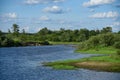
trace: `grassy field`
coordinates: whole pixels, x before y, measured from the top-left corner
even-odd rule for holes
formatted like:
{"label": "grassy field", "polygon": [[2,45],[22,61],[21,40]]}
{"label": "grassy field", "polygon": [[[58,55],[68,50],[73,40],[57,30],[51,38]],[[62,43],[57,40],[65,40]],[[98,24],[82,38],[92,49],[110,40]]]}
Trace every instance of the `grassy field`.
{"label": "grassy field", "polygon": [[113,47],[103,47],[95,49],[83,50],[79,50],[79,49],[74,52],[82,53],[86,53],[91,54],[89,53],[94,54],[116,54],[116,53],[118,49],[116,49]]}
{"label": "grassy field", "polygon": [[94,53],[105,54],[105,56],[95,56],[87,58],[78,59],[74,60],[66,60],[62,61],[50,62],[44,63],[45,66],[49,66],[53,68],[54,69],[63,69],[68,70],[82,68],[91,69],[101,71],[117,72],[120,72],[120,55],[116,54],[117,51],[118,50],[112,47],[105,47],[103,48],[102,48],[96,51],[97,50],[91,49],[93,50],[83,51],[78,51],[76,52],[85,53]]}

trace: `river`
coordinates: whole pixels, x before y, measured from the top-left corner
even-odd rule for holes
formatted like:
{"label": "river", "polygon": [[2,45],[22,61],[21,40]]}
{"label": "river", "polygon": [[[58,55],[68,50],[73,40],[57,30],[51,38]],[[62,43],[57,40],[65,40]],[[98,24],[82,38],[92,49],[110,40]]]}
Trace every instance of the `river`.
{"label": "river", "polygon": [[37,46],[19,47],[1,48],[0,49],[0,80],[120,80],[120,73],[104,72],[99,72],[91,70],[84,69],[72,70],[55,70],[50,67],[48,67],[42,66],[42,62],[47,62],[60,60],[73,59],[81,58],[86,57],[92,56],[92,54],[78,54],[74,53],[74,48],[69,46],[61,45],[57,45],[53,46]]}

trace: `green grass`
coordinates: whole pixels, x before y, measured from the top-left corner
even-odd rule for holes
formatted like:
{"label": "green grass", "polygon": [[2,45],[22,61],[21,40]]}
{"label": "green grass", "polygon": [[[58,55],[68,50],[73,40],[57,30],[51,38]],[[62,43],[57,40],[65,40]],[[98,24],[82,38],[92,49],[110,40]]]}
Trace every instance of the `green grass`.
{"label": "green grass", "polygon": [[[104,71],[116,72],[120,72],[120,64],[119,66],[120,62],[120,56],[116,55],[113,56],[114,55],[109,56],[100,56],[85,58],[73,60],[68,60],[60,61],[52,62],[44,63],[45,66],[49,66],[53,68],[53,69],[57,69],[61,70],[62,69],[69,70],[73,69],[82,68],[92,69],[99,70],[97,69]],[[78,63],[82,63],[80,62],[89,62],[87,63],[91,62],[95,62],[96,64],[97,67],[85,66],[79,66],[79,67],[74,64]],[[104,64],[108,63],[112,64],[108,67],[103,67],[105,66],[101,67],[98,67],[97,64],[99,64],[100,63],[106,63]]]}
{"label": "green grass", "polygon": [[57,45],[63,44],[67,45],[71,44],[75,45],[80,43],[78,42],[50,42],[50,44]]}
{"label": "green grass", "polygon": [[94,57],[84,58],[80,60],[83,61],[92,61],[103,62],[107,62],[116,63],[120,63],[120,56],[114,56],[116,55],[112,56],[114,55],[110,56],[100,56]]}
{"label": "green grass", "polygon": [[88,53],[91,54],[89,53],[94,54],[116,54],[117,51],[118,50],[113,47],[103,47],[101,48],[94,49],[84,50],[79,50],[79,49],[74,52],[83,53]]}
{"label": "green grass", "polygon": [[71,70],[76,69],[76,67],[68,65],[56,65],[52,66],[53,68],[54,69],[65,70],[63,69],[67,70]]}
{"label": "green grass", "polygon": [[88,53],[101,54],[106,54],[103,56],[104,55],[100,56],[95,56],[87,58],[78,59],[72,60],[68,60],[60,61],[52,62],[44,63],[45,66],[49,66],[53,68],[54,69],[58,69],[62,70],[60,69],[72,70],[70,69],[84,68],[96,70],[103,71],[116,72],[120,72],[120,56],[118,53],[117,55],[117,51],[118,49],[113,48],[115,47],[100,47],[98,48],[97,46],[97,49],[81,50],[77,50],[76,52],[84,53]]}

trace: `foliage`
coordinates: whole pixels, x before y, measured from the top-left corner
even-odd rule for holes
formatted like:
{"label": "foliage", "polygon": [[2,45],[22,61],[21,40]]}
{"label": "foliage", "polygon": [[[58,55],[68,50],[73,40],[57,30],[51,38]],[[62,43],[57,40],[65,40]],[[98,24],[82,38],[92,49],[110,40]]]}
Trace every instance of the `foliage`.
{"label": "foliage", "polygon": [[47,45],[51,44],[47,41],[43,41],[39,43],[42,45]]}
{"label": "foliage", "polygon": [[103,44],[105,46],[109,46],[113,45],[115,41],[114,40],[114,34],[110,33],[105,33],[107,34],[98,35],[100,36],[101,44]]}
{"label": "foliage", "polygon": [[120,34],[120,31],[118,31],[118,34]]}
{"label": "foliage", "polygon": [[120,56],[120,50],[117,50],[117,55]]}
{"label": "foliage", "polygon": [[19,42],[15,42],[13,39],[5,37],[6,36],[2,36],[1,38],[0,36],[0,46],[3,47],[9,47],[14,46],[18,46],[23,45]]}
{"label": "foliage", "polygon": [[0,36],[2,36],[2,31],[0,29]]}
{"label": "foliage", "polygon": [[102,29],[101,32],[101,33],[105,33],[103,34],[110,32],[112,32],[112,27],[106,27]]}
{"label": "foliage", "polygon": [[120,49],[120,40],[119,42],[115,42],[114,45],[115,48]]}
{"label": "foliage", "polygon": [[98,50],[98,48],[102,47],[106,47],[113,46],[113,45],[117,47],[115,48],[118,48],[120,44],[119,43],[118,37],[120,36],[115,36],[118,34],[109,33],[105,33],[107,34],[101,34],[94,36],[90,37],[87,41],[81,42],[81,43],[78,47],[79,50],[84,50],[93,49],[91,48]]}
{"label": "foliage", "polygon": [[13,28],[12,26],[13,30],[13,35],[18,36],[19,34],[19,28],[17,24],[13,24]]}
{"label": "foliage", "polygon": [[[120,36],[120,34],[118,33],[114,34],[113,32],[112,34],[112,28],[110,27],[106,27],[101,30],[89,30],[85,28],[78,30],[77,29],[75,30],[66,29],[62,28],[59,30],[54,31],[50,30],[47,28],[46,27],[41,29],[36,33],[26,33],[25,29],[19,29],[19,25],[17,24],[13,24],[12,29],[11,31],[9,28],[7,33],[2,33],[4,32],[0,31],[0,37],[3,36],[4,36],[9,39],[12,39],[14,41],[16,41],[16,40],[22,44],[25,43],[23,44],[30,42],[42,42],[44,44],[49,44],[45,41],[52,42],[59,42],[64,43],[69,42],[69,43],[73,42],[80,43],[79,49],[83,49],[87,50],[91,48],[96,48],[97,51],[97,46],[112,46],[113,44],[117,44],[116,42],[120,41],[120,37],[117,36]],[[10,41],[6,39],[4,42],[3,40],[4,44],[6,44],[6,41]],[[1,39],[0,41],[2,42]],[[15,43],[17,42],[13,42]],[[23,31],[20,31],[21,30]]]}

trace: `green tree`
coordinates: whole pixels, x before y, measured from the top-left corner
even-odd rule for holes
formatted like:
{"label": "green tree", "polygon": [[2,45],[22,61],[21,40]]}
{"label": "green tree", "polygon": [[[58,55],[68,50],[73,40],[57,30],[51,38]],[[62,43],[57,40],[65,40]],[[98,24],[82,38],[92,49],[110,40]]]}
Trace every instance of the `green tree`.
{"label": "green tree", "polygon": [[81,34],[82,38],[84,38],[86,40],[90,39],[89,38],[89,30],[85,28],[84,29],[80,29],[79,34],[80,36]]}
{"label": "green tree", "polygon": [[19,33],[19,26],[17,24],[13,24],[13,28],[12,26],[13,30],[13,35],[14,35],[18,37]]}
{"label": "green tree", "polygon": [[44,36],[51,33],[50,29],[49,31],[46,27],[42,29],[38,32],[40,35],[44,35]]}
{"label": "green tree", "polygon": [[97,34],[95,30],[91,30],[89,33],[90,36],[93,36],[97,35]]}
{"label": "green tree", "polygon": [[120,41],[116,42],[115,41],[114,46],[115,48],[120,49]]}
{"label": "green tree", "polygon": [[120,34],[120,31],[118,31],[118,34]]}
{"label": "green tree", "polygon": [[22,33],[20,37],[20,38],[22,42],[26,42],[27,38],[27,37],[26,33],[24,29],[22,29]]}
{"label": "green tree", "polygon": [[93,47],[97,47],[99,45],[100,41],[100,40],[99,36],[92,36],[89,40],[90,45]]}
{"label": "green tree", "polygon": [[26,33],[24,28],[23,30],[22,28],[22,34],[25,34]]}
{"label": "green tree", "polygon": [[85,34],[81,34],[78,36],[78,40],[76,41],[82,42],[86,40],[87,40],[86,37],[86,35]]}
{"label": "green tree", "polygon": [[11,34],[11,32],[9,28],[8,30],[8,34]]}
{"label": "green tree", "polygon": [[14,41],[11,39],[4,36],[4,37],[1,38],[1,42],[2,40],[1,45],[1,46],[6,47],[14,46]]}
{"label": "green tree", "polygon": [[0,29],[0,36],[2,36],[2,31]]}
{"label": "green tree", "polygon": [[101,32],[101,33],[105,33],[112,32],[112,27],[106,27],[102,29]]}
{"label": "green tree", "polygon": [[97,29],[95,32],[96,32],[96,36],[98,34],[100,34],[100,30]]}
{"label": "green tree", "polygon": [[100,37],[101,42],[100,40],[101,44],[104,44],[106,46],[110,46],[114,44],[115,40],[114,38],[115,38],[113,33],[107,33],[105,34],[101,34]]}

